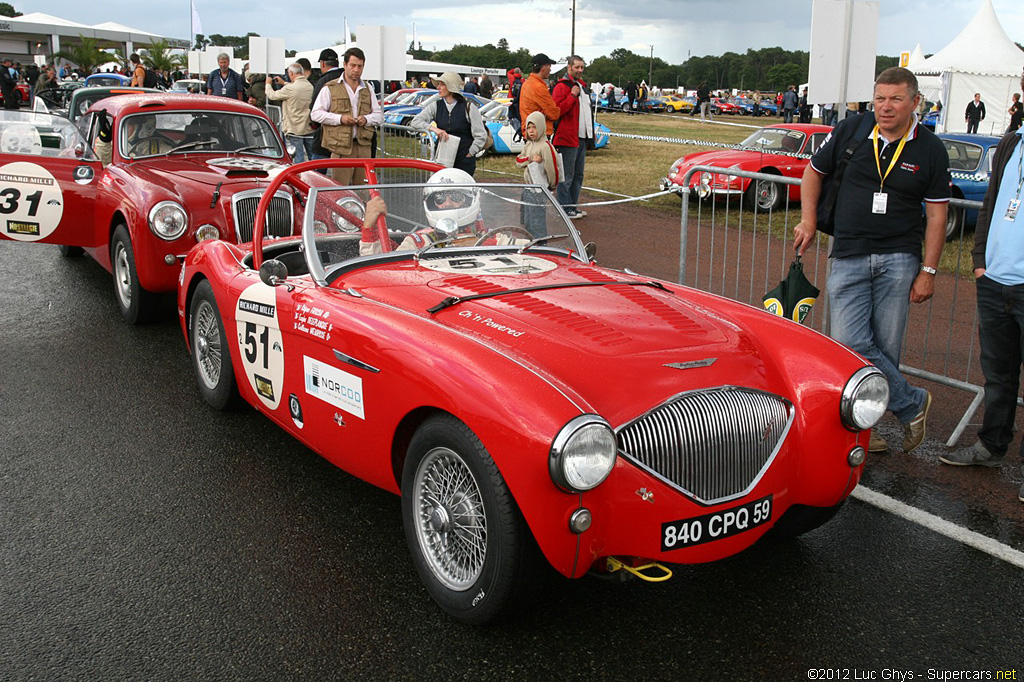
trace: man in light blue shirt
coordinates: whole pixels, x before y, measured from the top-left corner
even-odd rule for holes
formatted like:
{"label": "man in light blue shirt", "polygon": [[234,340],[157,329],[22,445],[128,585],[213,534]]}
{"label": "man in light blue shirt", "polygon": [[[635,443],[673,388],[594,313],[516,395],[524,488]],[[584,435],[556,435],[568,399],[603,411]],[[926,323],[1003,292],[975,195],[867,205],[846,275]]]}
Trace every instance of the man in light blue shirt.
{"label": "man in light blue shirt", "polygon": [[[1024,211],[1020,210],[1024,180],[1024,139],[1019,130],[1005,135],[998,145],[994,156],[992,175],[978,218],[972,255],[976,280],[981,364],[985,379],[985,408],[982,426],[976,444],[940,456],[940,461],[949,465],[995,467],[1001,465],[1012,440],[1023,352],[1021,340],[1024,333]],[[1024,503],[1024,484],[1017,495]]]}

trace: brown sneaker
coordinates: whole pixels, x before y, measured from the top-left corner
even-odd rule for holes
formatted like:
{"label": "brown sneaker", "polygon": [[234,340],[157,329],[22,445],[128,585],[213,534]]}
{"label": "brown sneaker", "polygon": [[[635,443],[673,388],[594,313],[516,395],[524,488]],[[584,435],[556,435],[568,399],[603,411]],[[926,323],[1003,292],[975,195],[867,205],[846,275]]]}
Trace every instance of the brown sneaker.
{"label": "brown sneaker", "polygon": [[926,398],[922,409],[905,427],[905,438],[903,442],[903,450],[909,453],[918,447],[922,443],[925,436],[926,428],[926,421],[932,398],[930,392],[926,392]]}
{"label": "brown sneaker", "polygon": [[878,453],[887,452],[889,448],[887,441],[873,430],[871,431],[868,449],[868,453]]}

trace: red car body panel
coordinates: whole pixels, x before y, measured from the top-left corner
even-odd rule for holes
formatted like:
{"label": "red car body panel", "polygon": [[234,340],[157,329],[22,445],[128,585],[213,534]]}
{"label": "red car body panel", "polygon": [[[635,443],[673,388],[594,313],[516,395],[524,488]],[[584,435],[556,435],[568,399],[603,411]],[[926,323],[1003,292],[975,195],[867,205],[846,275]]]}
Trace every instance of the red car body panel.
{"label": "red car body panel", "polygon": [[[140,285],[149,292],[175,292],[182,258],[196,244],[195,231],[200,225],[211,224],[217,227],[223,240],[235,241],[236,230],[231,207],[232,196],[240,191],[266,188],[273,176],[292,161],[285,150],[279,157],[255,157],[197,150],[179,154],[133,159],[124,157],[118,145],[122,120],[131,114],[181,111],[226,112],[269,120],[261,110],[231,99],[162,93],[118,96],[96,102],[89,111],[104,109],[113,120],[112,162],[104,168],[100,162],[77,159],[0,154],[0,166],[12,162],[28,162],[51,173],[59,182],[67,205],[60,224],[46,237],[32,241],[82,247],[106,269],[111,270],[110,243],[115,227],[124,222],[129,232],[135,257],[135,265]],[[168,242],[154,235],[148,224],[149,210],[160,201],[173,200],[185,208],[189,218],[189,229],[179,238]],[[298,178],[297,186],[333,184],[325,176],[307,172]],[[92,171],[91,183],[75,183],[74,170],[87,167]],[[296,232],[301,223],[302,205],[294,201]],[[226,158],[244,167],[227,167],[216,163]],[[10,234],[0,229],[0,238]],[[281,151],[286,148],[278,135]]]}
{"label": "red car body panel", "polygon": [[[697,152],[680,158],[672,165],[667,178],[673,184],[680,186],[687,171],[695,165],[708,165],[726,169],[734,167],[742,171],[775,173],[789,178],[801,178],[807,166],[812,149],[816,150],[833,128],[815,124],[780,124],[768,126],[764,129],[801,132],[804,136],[799,145],[790,151],[803,157],[784,154],[760,152],[752,149],[728,149]],[[713,194],[738,194],[746,191],[751,182],[751,178],[735,177],[716,173],[711,188]],[[790,201],[800,201],[800,185],[786,185]],[[692,189],[700,184],[700,173],[696,173],[690,177],[689,185]]]}
{"label": "red car body panel", "polygon": [[[185,258],[178,301],[179,318],[188,344],[192,295],[204,279],[212,286],[230,348],[232,366],[242,397],[294,436],[343,470],[397,494],[402,462],[412,431],[429,415],[444,411],[464,422],[487,448],[545,557],[563,576],[580,577],[606,556],[633,556],[669,563],[709,562],[731,555],[755,543],[792,504],[831,508],[844,500],[860,478],[861,468],[847,463],[851,448],[867,445],[868,433],[848,431],[840,422],[840,394],[847,380],[865,364],[862,358],[824,336],[751,307],[671,283],[653,282],[556,254],[535,253],[556,266],[540,274],[468,275],[441,272],[424,267],[410,255],[363,261],[346,268],[324,287],[305,274],[287,278],[290,287],[264,285],[252,264],[263,260],[261,240],[238,246],[215,241],[201,243]],[[679,394],[730,385],[780,396],[793,404],[792,424],[774,459],[747,493],[718,504],[705,504],[648,472],[621,454],[606,481],[586,493],[566,493],[553,482],[548,465],[553,438],[572,418],[597,413],[617,429]],[[771,522],[720,539],[678,549],[661,548],[663,525],[771,498]],[[353,416],[307,394],[306,378],[310,362],[342,369],[358,381],[360,415]],[[270,379],[261,384],[248,363],[246,339],[266,327],[273,349],[263,363]],[[541,290],[461,301],[430,313],[444,299],[542,285]],[[593,511],[593,526],[578,535],[570,530],[569,519],[582,506]],[[263,309],[257,328],[251,326],[250,301],[260,301]],[[340,357],[356,359],[372,372],[341,364]],[[301,405],[301,420],[291,411],[292,398]],[[273,248],[286,247],[288,240],[277,240]]]}

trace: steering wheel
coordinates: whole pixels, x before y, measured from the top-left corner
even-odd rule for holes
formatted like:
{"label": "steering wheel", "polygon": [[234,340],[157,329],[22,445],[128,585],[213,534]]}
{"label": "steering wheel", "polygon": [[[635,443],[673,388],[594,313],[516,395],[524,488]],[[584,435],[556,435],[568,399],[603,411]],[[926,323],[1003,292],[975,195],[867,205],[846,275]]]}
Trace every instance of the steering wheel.
{"label": "steering wheel", "polygon": [[149,156],[166,154],[175,148],[175,143],[171,140],[158,134],[145,139],[139,139],[130,145],[127,156],[133,158],[136,156]]}
{"label": "steering wheel", "polygon": [[511,225],[494,228],[486,232],[474,242],[474,246],[484,245],[484,241],[501,232],[507,231],[519,233],[525,236],[528,241],[532,241],[535,237],[525,229],[519,226],[514,226]]}

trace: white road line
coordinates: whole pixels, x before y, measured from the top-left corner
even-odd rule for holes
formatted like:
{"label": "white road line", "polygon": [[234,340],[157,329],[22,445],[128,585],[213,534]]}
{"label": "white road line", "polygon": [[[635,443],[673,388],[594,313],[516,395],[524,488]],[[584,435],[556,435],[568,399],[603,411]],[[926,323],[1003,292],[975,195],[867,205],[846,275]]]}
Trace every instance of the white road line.
{"label": "white road line", "polygon": [[1020,568],[1024,568],[1024,552],[1016,550],[993,539],[957,525],[932,514],[908,505],[888,496],[859,485],[850,496],[923,526],[931,530],[961,543],[972,547]]}

